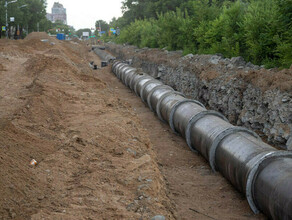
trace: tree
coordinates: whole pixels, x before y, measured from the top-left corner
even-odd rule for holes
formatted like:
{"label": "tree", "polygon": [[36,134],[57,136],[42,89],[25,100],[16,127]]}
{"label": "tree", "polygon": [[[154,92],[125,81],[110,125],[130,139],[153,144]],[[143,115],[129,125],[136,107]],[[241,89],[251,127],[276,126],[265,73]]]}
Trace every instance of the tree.
{"label": "tree", "polygon": [[[39,22],[39,29],[42,30],[47,30],[47,29],[50,25],[51,24],[45,21],[46,17],[46,1],[44,0],[19,0],[16,2],[8,5],[7,12],[8,10],[8,17],[12,17],[16,18],[14,22],[9,22],[9,26],[20,26],[20,28],[26,28],[28,27],[30,31],[36,31],[37,29],[37,25]],[[1,26],[6,24],[5,17],[5,0],[0,0],[0,22]]]}
{"label": "tree", "polygon": [[95,35],[98,36],[98,31],[99,27],[101,27],[101,31],[105,31],[107,33],[109,30],[109,25],[106,21],[102,20],[97,20],[95,23],[96,30],[95,31]]}

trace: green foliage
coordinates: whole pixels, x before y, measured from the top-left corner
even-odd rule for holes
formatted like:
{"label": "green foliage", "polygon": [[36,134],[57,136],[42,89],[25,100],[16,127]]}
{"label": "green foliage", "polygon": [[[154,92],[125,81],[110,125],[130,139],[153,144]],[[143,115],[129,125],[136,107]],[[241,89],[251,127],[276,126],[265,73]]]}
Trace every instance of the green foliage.
{"label": "green foliage", "polygon": [[243,20],[242,25],[245,37],[245,42],[247,49],[247,58],[253,62],[257,64],[263,63],[272,63],[272,59],[276,61],[276,57],[275,51],[277,47],[277,43],[275,40],[279,34],[279,28],[281,25],[279,21],[280,14],[278,6],[274,0],[253,0],[249,5],[246,13]]}
{"label": "green foliage", "polygon": [[[225,57],[242,56],[248,61],[251,61],[256,64],[263,64],[267,67],[281,66],[282,67],[289,67],[292,62],[292,0],[239,0],[235,1],[221,0],[191,0],[181,1],[171,0],[167,1],[157,0],[144,1],[140,0],[128,0],[124,2],[124,13],[123,17],[113,20],[112,23],[121,27],[121,35],[113,40],[119,43],[126,43],[142,47],[153,47],[166,48],[169,50],[183,50],[184,54],[191,53],[207,54],[222,53]],[[176,10],[168,4],[172,2],[176,6]],[[139,15],[138,10],[143,10]]]}
{"label": "green foliage", "polygon": [[95,32],[94,32],[97,37],[98,35],[98,30],[100,27],[102,32],[103,31],[108,32],[110,27],[109,28],[109,24],[105,21],[103,20],[99,20],[95,22],[95,26],[96,28]]}
{"label": "green foliage", "polygon": [[[14,17],[15,19],[14,23],[9,21],[9,26],[20,26],[20,28],[28,28],[30,32],[32,31],[36,31],[37,29],[37,25],[39,22],[39,30],[41,31],[46,30],[46,31],[51,27],[51,23],[47,22],[46,15],[46,1],[44,0],[17,0],[19,1],[9,4],[8,5],[7,10],[8,14],[8,18],[10,17]],[[0,0],[0,26],[4,25],[4,27],[6,22],[5,13],[5,0]]]}
{"label": "green foliage", "polygon": [[[56,21],[55,23],[51,23],[51,29],[49,29],[49,33],[54,35],[58,33],[61,33],[67,34],[71,33],[73,36],[75,33],[75,32],[74,28],[65,24],[61,21]],[[60,32],[59,31],[60,29]]]}
{"label": "green foliage", "polygon": [[205,30],[205,35],[203,34],[204,45],[203,50],[208,51],[208,53],[221,53],[228,57],[237,56],[241,55],[240,50],[243,46],[243,36],[241,28],[239,24],[242,21],[245,9],[245,5],[239,1],[238,1],[233,4],[229,6],[224,6],[222,13],[214,20],[209,23],[208,29]]}

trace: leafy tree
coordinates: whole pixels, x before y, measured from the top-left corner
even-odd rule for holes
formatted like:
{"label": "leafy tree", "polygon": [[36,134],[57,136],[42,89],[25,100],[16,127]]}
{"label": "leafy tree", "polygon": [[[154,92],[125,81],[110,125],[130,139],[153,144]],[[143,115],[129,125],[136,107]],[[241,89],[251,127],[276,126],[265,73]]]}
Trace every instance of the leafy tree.
{"label": "leafy tree", "polygon": [[109,24],[105,21],[103,20],[99,20],[95,22],[95,26],[97,30],[100,26],[101,28],[101,30],[107,32],[108,32],[110,27],[109,28]]}
{"label": "leafy tree", "polygon": [[190,53],[208,54],[221,53],[225,56],[229,57],[236,56],[242,56],[247,60],[251,61],[256,64],[263,64],[267,67],[279,66],[288,67],[292,64],[292,0],[163,0],[125,0],[123,3],[123,16],[117,19],[115,18],[111,21],[110,25],[114,27],[120,26],[121,30],[121,35],[117,38],[110,38],[120,43],[127,43],[143,47],[158,47],[162,48],[166,47],[170,50],[183,50],[185,54]]}
{"label": "leafy tree", "polygon": [[65,24],[61,21],[59,21],[57,20],[56,22],[51,24],[51,27],[53,27],[49,30],[50,34],[64,33],[65,34],[72,34],[72,36],[75,32],[74,28]]}
{"label": "leafy tree", "polygon": [[278,58],[275,52],[277,47],[277,40],[276,40],[279,36],[279,27],[281,26],[279,18],[280,18],[280,11],[278,6],[275,0],[253,0],[249,5],[246,13],[243,20],[242,25],[245,34],[245,42],[247,49],[247,58],[253,62],[257,64],[265,63],[271,66],[276,65],[275,61]]}
{"label": "leafy tree", "polygon": [[[47,30],[47,29],[50,25],[51,24],[45,21],[46,17],[46,1],[44,0],[18,0],[17,2],[9,4],[7,8],[8,13],[8,17],[14,17],[16,21],[12,22],[9,22],[9,26],[16,26],[14,27],[20,26],[21,30],[23,28],[28,28],[30,32],[35,30],[36,32],[37,28],[39,22],[39,29],[42,30]],[[0,22],[1,26],[6,24],[5,17],[5,0],[0,0]]]}
{"label": "leafy tree", "polygon": [[244,50],[240,51],[240,48],[244,48],[243,39],[243,32],[239,24],[241,23],[243,19],[246,6],[240,1],[235,2],[235,3],[228,6],[224,6],[223,10],[219,17],[214,20],[210,22],[210,25],[207,31],[205,32],[204,39],[209,48],[204,48],[210,53],[221,53],[229,57],[235,56],[239,56]]}

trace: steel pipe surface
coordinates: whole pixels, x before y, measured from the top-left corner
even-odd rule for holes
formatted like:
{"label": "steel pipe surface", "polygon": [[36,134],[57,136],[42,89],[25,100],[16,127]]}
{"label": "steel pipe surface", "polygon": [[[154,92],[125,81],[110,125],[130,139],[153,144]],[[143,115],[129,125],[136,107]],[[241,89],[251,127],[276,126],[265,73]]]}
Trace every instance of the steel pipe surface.
{"label": "steel pipe surface", "polygon": [[143,102],[147,102],[147,98],[151,91],[156,87],[163,84],[161,83],[163,82],[158,81],[160,80],[153,79],[145,83],[141,89],[140,94],[141,94],[140,96]]}
{"label": "steel pipe surface", "polygon": [[164,85],[160,86],[158,86],[153,89],[150,93],[147,98],[147,102],[149,107],[152,111],[156,111],[158,103],[160,99],[163,95],[172,91],[174,91],[174,89],[168,86]]}
{"label": "steel pipe surface", "polygon": [[219,171],[225,178],[229,180],[236,189],[246,195],[249,204],[252,210],[256,213],[260,211],[266,214],[269,218],[283,220],[292,219],[292,153],[278,150],[263,142],[257,134],[245,128],[234,126],[220,113],[206,109],[202,104],[197,101],[185,98],[183,94],[175,91],[171,87],[164,85],[160,82],[152,77],[144,73],[137,73],[136,69],[117,61],[112,65],[112,70],[117,77],[126,85],[130,87],[143,101],[147,103],[150,109],[155,112],[160,119],[168,123],[174,132],[178,133],[185,138],[191,150],[198,152],[209,162],[213,171]]}
{"label": "steel pipe surface", "polygon": [[145,84],[149,81],[153,80],[154,79],[150,76],[146,76],[142,77],[136,80],[134,87],[134,90],[137,95],[140,96],[142,91],[141,90]]}
{"label": "steel pipe surface", "polygon": [[116,58],[107,52],[103,50],[98,49],[100,48],[95,48],[94,51],[101,59],[102,61],[111,62],[115,60]]}

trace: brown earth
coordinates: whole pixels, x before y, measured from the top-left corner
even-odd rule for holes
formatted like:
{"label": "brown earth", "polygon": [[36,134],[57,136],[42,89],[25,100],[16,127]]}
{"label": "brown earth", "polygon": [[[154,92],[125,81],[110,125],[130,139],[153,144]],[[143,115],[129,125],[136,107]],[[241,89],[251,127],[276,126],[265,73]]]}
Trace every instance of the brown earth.
{"label": "brown earth", "polygon": [[[263,215],[253,215],[245,199],[219,174],[214,174],[201,156],[191,153],[183,139],[173,134],[167,125],[160,122],[146,106],[110,72],[110,67],[94,71],[89,66],[89,60],[99,64],[100,60],[84,44],[73,42],[59,42],[44,35],[36,33],[21,41],[0,41],[0,82],[0,190],[1,194],[0,207],[0,219],[149,219],[158,214],[166,216],[166,219],[263,219]],[[35,166],[29,165],[32,158],[39,163]],[[45,36],[50,42],[40,42]]]}
{"label": "brown earth", "polygon": [[[0,41],[1,55],[0,59],[6,71],[1,68],[0,77],[1,90],[0,95],[0,190],[1,194],[0,207],[0,219],[148,219],[157,214],[165,215],[169,219],[173,219],[173,208],[166,194],[165,183],[159,170],[149,137],[134,111],[130,108],[128,103],[121,100],[115,90],[109,84],[96,77],[97,73],[89,68],[90,55],[87,48],[82,45],[65,42],[52,45],[35,38],[36,43],[31,40],[4,42]],[[37,166],[29,166],[32,158],[38,162]]]}
{"label": "brown earth", "polygon": [[292,92],[292,68],[288,69],[286,69],[280,70],[275,69],[269,70],[263,69],[256,71],[250,71],[247,73],[240,73],[240,75],[246,82],[251,83],[257,87],[261,88],[262,91],[265,91],[269,89],[278,89],[281,91]]}

